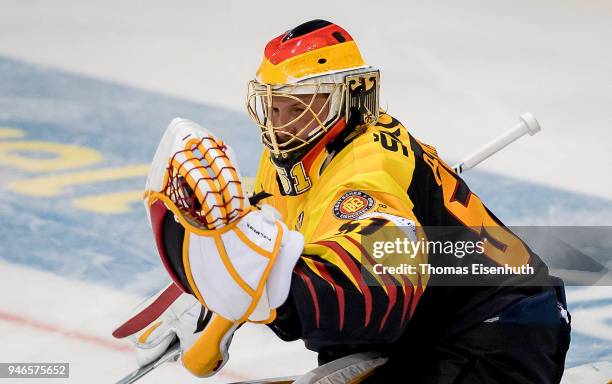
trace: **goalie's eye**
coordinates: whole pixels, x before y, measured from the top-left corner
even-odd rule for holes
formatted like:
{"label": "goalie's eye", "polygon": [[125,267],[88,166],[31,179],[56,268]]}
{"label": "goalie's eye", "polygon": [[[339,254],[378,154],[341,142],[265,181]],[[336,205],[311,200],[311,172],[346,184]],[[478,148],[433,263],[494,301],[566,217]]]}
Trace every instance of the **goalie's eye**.
{"label": "goalie's eye", "polygon": [[[293,106],[286,109],[289,113],[290,111],[289,116],[293,118],[293,117],[298,116],[305,111],[306,108],[302,106]],[[277,107],[273,107],[272,110],[273,116],[280,116],[278,115],[282,113],[281,108]]]}

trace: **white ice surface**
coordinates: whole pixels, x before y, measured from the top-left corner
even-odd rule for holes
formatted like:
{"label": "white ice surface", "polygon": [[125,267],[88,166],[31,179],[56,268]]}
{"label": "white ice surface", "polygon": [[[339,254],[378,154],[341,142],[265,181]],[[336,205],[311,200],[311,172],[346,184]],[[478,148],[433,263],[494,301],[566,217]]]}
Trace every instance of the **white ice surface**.
{"label": "white ice surface", "polygon": [[[0,362],[70,362],[70,380],[57,379],[53,382],[90,383],[105,383],[114,382],[136,368],[134,353],[128,341],[116,341],[110,334],[114,328],[142,298],[106,287],[65,278],[54,274],[0,261],[0,269],[3,277],[0,282],[0,337],[2,344],[0,351]],[[263,325],[246,325],[237,331],[230,349],[230,361],[217,376],[204,380],[195,378],[185,371],[179,363],[167,363],[144,377],[139,383],[197,382],[220,383],[259,378],[284,376],[303,373],[316,366],[316,355],[306,350],[301,342],[286,343],[279,340]],[[573,334],[585,335],[612,342],[612,309],[611,305],[579,307],[581,303],[603,300],[609,303],[612,298],[612,287],[589,287],[568,289],[568,301],[577,307],[572,311]],[[33,382],[45,381],[29,379]],[[2,383],[12,381],[3,379]],[[21,292],[17,295],[10,292]]]}
{"label": "white ice surface", "polygon": [[[52,382],[91,383],[109,383],[118,380],[136,368],[134,353],[128,341],[112,339],[111,331],[142,298],[106,287],[68,279],[54,274],[0,261],[2,276],[0,280],[0,338],[0,362],[70,362],[70,379],[57,379]],[[279,340],[267,327],[260,325],[245,325],[237,331],[230,349],[230,361],[215,377],[205,380],[194,378],[177,363],[167,364],[145,376],[139,383],[186,383],[195,382],[218,383],[302,373],[316,366],[316,356],[306,350],[301,342],[286,343]],[[48,379],[40,380],[28,379],[33,382],[48,382]],[[2,384],[11,380],[1,379]],[[10,293],[20,291],[17,295]]]}
{"label": "white ice surface", "polygon": [[531,139],[522,138],[510,148],[486,161],[479,168],[589,194],[612,198],[612,178],[604,177],[611,165],[612,89],[612,5],[609,1],[537,0],[504,2],[482,0],[425,2],[417,1],[312,1],[297,3],[282,1],[184,1],[180,2],[120,0],[95,1],[59,0],[54,1],[2,0],[0,15],[0,54],[213,104],[243,110],[246,81],[253,77],[266,42],[285,30],[313,18],[329,19],[345,27],[358,42],[368,63],[382,68],[382,103],[418,137],[437,147],[444,158],[457,160],[513,125],[521,112],[530,111],[539,119],[544,131]]}

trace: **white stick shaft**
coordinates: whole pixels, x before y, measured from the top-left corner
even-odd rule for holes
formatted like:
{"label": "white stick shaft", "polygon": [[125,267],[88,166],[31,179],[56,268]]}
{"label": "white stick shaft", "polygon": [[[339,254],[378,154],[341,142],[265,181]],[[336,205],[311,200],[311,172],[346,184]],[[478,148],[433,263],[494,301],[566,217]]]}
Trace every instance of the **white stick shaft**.
{"label": "white stick shaft", "polygon": [[170,360],[175,361],[179,358],[181,353],[180,344],[177,339],[168,349],[163,355],[156,360],[134,371],[122,379],[115,383],[118,384],[130,384],[134,383],[147,374],[159,366]]}
{"label": "white stick shaft", "polygon": [[463,160],[453,167],[458,174],[462,173],[474,167],[495,153],[499,151],[524,135],[528,133],[532,136],[541,130],[541,129],[537,121],[533,115],[528,112],[520,116],[521,121],[518,123],[508,131],[465,158]]}

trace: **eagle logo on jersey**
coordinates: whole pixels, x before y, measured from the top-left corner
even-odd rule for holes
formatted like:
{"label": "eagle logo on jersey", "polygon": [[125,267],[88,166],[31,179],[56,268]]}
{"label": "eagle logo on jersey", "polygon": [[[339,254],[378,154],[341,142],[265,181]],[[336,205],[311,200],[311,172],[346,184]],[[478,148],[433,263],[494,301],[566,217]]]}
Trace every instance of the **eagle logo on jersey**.
{"label": "eagle logo on jersey", "polygon": [[334,205],[333,210],[334,216],[340,219],[349,220],[353,219],[366,212],[374,206],[375,200],[371,196],[364,192],[358,190],[354,191],[350,191],[343,194]]}

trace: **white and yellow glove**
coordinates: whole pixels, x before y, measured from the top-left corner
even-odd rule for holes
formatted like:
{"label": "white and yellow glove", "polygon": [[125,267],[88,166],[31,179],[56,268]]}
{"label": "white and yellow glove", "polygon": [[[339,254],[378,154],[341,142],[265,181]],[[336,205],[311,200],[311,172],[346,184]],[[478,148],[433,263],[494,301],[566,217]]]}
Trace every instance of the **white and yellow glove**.
{"label": "white and yellow glove", "polygon": [[[174,342],[177,338],[183,351],[191,350],[194,343],[201,339],[211,340],[210,336],[202,337],[206,333],[211,333],[226,321],[202,305],[194,296],[185,293],[173,283],[172,283],[138,305],[127,319],[113,332],[113,336],[120,339],[126,337],[135,345],[138,365],[142,367],[160,358]],[[228,358],[228,348],[235,329],[230,328],[219,340],[219,345],[206,347],[206,351],[216,353],[216,357],[211,355],[210,360],[216,362],[211,372],[215,372],[221,368]]]}
{"label": "white and yellow glove", "polygon": [[[274,320],[277,308],[284,303],[289,293],[292,271],[303,249],[303,237],[299,232],[289,230],[272,207],[264,205],[260,208],[250,206],[243,192],[241,179],[231,149],[205,129],[191,121],[177,118],[172,121],[158,146],[147,181],[145,204],[162,261],[177,286],[196,297],[200,303],[217,315],[202,335],[187,348],[182,347],[182,363],[192,374],[203,377],[213,374],[219,369],[219,356],[227,359],[219,347],[238,326],[246,321],[267,323]],[[167,236],[170,228],[177,223],[182,227],[177,245],[177,237]]]}

